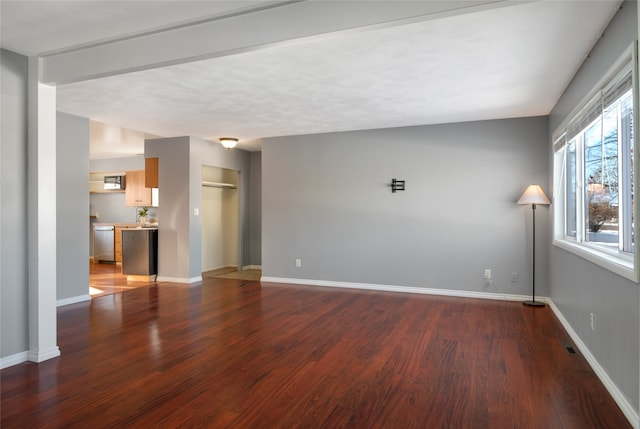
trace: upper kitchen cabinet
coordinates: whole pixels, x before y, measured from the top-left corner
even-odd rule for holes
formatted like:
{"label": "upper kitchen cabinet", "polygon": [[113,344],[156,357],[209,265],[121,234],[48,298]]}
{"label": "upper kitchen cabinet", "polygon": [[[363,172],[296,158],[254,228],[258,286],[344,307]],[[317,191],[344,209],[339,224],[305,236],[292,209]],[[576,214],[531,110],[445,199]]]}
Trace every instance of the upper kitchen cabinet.
{"label": "upper kitchen cabinet", "polygon": [[158,157],[154,158],[145,158],[145,188],[158,188]]}
{"label": "upper kitchen cabinet", "polygon": [[152,189],[145,186],[145,170],[138,170],[134,171],[126,171],[126,193],[125,200],[127,206],[139,207],[148,206],[153,206],[152,193]]}

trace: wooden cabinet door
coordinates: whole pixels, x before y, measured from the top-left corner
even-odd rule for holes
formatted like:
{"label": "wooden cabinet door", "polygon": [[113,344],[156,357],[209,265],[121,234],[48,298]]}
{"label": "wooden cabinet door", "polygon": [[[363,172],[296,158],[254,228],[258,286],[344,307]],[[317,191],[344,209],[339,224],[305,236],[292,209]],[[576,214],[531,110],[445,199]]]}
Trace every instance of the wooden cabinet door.
{"label": "wooden cabinet door", "polygon": [[116,227],[115,230],[114,244],[115,250],[114,255],[115,253],[115,261],[118,262],[122,262],[122,227]]}
{"label": "wooden cabinet door", "polygon": [[145,158],[145,188],[158,188],[158,158]]}
{"label": "wooden cabinet door", "polygon": [[127,206],[139,207],[146,206],[151,206],[152,202],[152,195],[151,188],[145,188],[145,170],[137,170],[135,171],[126,171],[126,193],[125,200]]}

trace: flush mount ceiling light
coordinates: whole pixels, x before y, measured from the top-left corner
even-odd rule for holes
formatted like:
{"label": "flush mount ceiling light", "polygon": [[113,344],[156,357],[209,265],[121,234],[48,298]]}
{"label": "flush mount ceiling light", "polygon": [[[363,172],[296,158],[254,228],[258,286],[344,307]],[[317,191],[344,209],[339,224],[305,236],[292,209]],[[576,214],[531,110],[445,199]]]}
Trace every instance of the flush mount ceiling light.
{"label": "flush mount ceiling light", "polygon": [[229,149],[234,148],[237,144],[238,140],[237,138],[227,137],[220,137],[219,140],[222,145],[226,148]]}

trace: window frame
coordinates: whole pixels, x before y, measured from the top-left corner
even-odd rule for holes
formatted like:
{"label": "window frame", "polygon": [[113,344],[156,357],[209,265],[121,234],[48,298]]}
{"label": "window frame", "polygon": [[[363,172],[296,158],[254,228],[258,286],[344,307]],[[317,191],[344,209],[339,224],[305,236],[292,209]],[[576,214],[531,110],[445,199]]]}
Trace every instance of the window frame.
{"label": "window frame", "polygon": [[[635,224],[631,223],[634,238],[638,241],[638,222],[640,211],[640,182],[639,117],[640,103],[638,83],[638,42],[634,41],[623,53],[592,89],[571,112],[552,134],[553,192],[553,245],[568,251],[634,282],[640,283],[640,251],[634,247],[633,253],[625,252],[618,247],[613,250],[582,239],[585,235],[584,177],[576,177],[575,195],[576,193],[575,209],[577,213],[575,237],[567,234],[567,179],[566,174],[568,169],[567,162],[568,150],[570,143],[581,137],[582,131],[568,139],[566,138],[568,129],[576,124],[576,119],[586,115],[585,112],[594,107],[594,101],[602,92],[612,85],[623,71],[631,64],[633,117],[633,162],[631,174],[633,190],[636,200],[631,214]],[[584,162],[584,144],[575,144],[576,167],[580,175],[584,176],[584,166],[577,165]],[[627,233],[623,224],[623,219],[619,219],[619,236]],[[629,204],[623,200],[622,190],[618,189],[619,204]],[[622,164],[623,153],[618,153],[619,170],[623,169]],[[619,174],[620,182],[624,180],[631,184],[624,175]],[[603,116],[602,112],[597,116],[602,120]],[[585,129],[590,125],[585,124],[583,128]]]}

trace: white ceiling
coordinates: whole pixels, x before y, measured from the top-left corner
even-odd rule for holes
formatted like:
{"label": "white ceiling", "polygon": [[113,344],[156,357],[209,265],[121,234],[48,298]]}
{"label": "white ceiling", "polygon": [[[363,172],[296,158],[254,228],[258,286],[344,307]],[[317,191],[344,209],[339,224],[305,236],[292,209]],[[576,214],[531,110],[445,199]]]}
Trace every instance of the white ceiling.
{"label": "white ceiling", "polygon": [[83,45],[170,27],[195,20],[214,17],[249,9],[259,4],[275,3],[266,1],[232,0],[182,0],[54,0],[0,0],[0,18],[2,19],[1,42],[3,48],[25,55],[37,55],[74,46]]}
{"label": "white ceiling", "polygon": [[[619,1],[573,1],[516,2],[505,6],[389,27],[353,32],[276,47],[269,47],[227,56],[58,86],[58,110],[105,123],[164,137],[191,135],[213,140],[222,135],[238,137],[242,148],[257,151],[262,137],[543,115],[548,114],[619,6]],[[1,47],[20,53],[31,55],[159,28],[203,17],[250,9],[263,2],[227,1],[128,1],[124,2],[12,1],[2,0],[0,14],[2,20]],[[100,140],[99,135],[117,135],[113,132],[92,134],[92,157],[108,157],[142,152],[140,137],[129,143],[121,137]]]}

